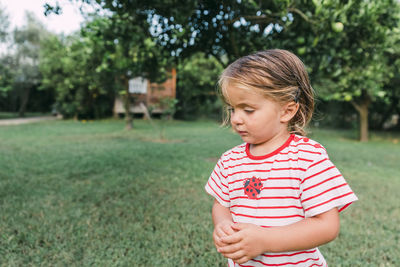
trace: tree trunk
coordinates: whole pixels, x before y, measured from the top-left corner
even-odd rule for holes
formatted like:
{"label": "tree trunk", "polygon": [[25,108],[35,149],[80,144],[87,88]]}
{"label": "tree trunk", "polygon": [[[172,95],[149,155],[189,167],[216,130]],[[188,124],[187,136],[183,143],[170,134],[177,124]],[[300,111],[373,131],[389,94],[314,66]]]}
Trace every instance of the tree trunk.
{"label": "tree trunk", "polygon": [[129,80],[127,77],[123,77],[123,80],[125,88],[124,102],[125,116],[125,123],[126,121],[125,129],[130,130],[133,128],[133,117],[130,110],[131,108],[131,98],[129,90]]}
{"label": "tree trunk", "polygon": [[359,112],[360,116],[360,121],[359,130],[360,134],[359,139],[361,142],[367,142],[368,140],[368,106],[366,105],[362,105],[362,110]]}
{"label": "tree trunk", "polygon": [[26,108],[28,103],[30,92],[30,87],[27,87],[23,89],[21,100],[21,104],[19,110],[19,117],[23,117],[25,116]]}
{"label": "tree trunk", "polygon": [[359,114],[359,140],[362,142],[367,142],[368,140],[368,108],[371,101],[369,97],[366,92],[363,91],[362,97],[360,103],[352,102],[352,104],[355,108]]}

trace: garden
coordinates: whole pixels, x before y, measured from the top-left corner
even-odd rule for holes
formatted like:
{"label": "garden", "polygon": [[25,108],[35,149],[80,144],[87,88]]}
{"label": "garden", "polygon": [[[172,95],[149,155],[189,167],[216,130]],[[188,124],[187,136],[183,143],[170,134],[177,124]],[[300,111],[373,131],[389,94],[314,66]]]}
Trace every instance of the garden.
{"label": "garden", "polygon": [[[315,113],[309,127],[309,137],[323,144],[359,199],[341,214],[341,232],[335,241],[320,248],[330,267],[400,266],[400,214],[399,203],[400,179],[400,2],[395,0],[356,0],[186,1],[184,5],[174,1],[71,0],[49,1],[40,4],[44,16],[61,16],[67,5],[75,6],[84,19],[78,30],[67,35],[50,31],[47,24],[30,12],[25,13],[25,25],[12,28],[8,6],[0,4],[0,267],[19,266],[226,266],[226,260],[215,249],[212,237],[213,227],[211,216],[212,199],[203,189],[220,155],[243,140],[229,128],[220,126],[225,106],[219,95],[218,81],[222,71],[237,59],[255,52],[277,48],[294,52],[304,64],[315,92]],[[304,86],[294,72],[294,102],[305,100]]]}
{"label": "garden", "polygon": [[[148,121],[137,120],[135,131],[123,130],[124,121],[111,119],[96,121],[56,121],[14,126],[2,126],[0,133],[0,197],[1,213],[0,266],[223,266],[227,265],[225,259],[217,253],[212,240],[211,204],[213,200],[204,190],[204,186],[219,156],[230,147],[241,143],[240,138],[229,129],[209,120],[192,122],[172,121],[165,126],[165,140],[160,140],[158,133]],[[320,247],[330,266],[395,266],[400,261],[399,244],[400,218],[398,206],[399,178],[400,134],[373,132],[369,143],[359,143],[355,130],[311,129],[310,137],[322,143],[327,149],[333,162],[338,166],[359,199],[341,214],[341,233],[333,243]]]}

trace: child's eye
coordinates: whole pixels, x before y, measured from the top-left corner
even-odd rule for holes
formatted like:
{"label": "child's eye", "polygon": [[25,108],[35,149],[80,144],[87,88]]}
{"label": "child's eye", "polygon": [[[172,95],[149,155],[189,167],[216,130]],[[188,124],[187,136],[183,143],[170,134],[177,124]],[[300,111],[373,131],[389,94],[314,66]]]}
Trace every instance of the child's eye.
{"label": "child's eye", "polygon": [[252,109],[245,109],[244,111],[247,113],[251,113],[255,111]]}

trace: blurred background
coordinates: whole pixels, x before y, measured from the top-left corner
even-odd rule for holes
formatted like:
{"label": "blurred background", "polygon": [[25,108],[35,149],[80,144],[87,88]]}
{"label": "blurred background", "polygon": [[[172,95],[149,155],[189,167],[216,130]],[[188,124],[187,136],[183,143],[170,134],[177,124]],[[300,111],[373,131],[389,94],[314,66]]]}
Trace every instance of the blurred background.
{"label": "blurred background", "polygon": [[216,93],[216,83],[221,70],[237,58],[259,50],[275,48],[287,49],[297,54],[306,65],[318,98],[317,112],[312,125],[357,129],[361,140],[368,140],[368,129],[381,130],[398,129],[399,103],[399,1],[302,1],[298,0],[288,1],[186,1],[184,5],[174,1],[117,1],[113,0],[15,1],[1,1],[0,6],[0,40],[1,44],[0,67],[0,110],[3,118],[11,116],[23,117],[30,113],[58,114],[64,118],[89,119],[122,116],[129,106],[132,114],[145,114],[145,106],[150,113],[159,114],[173,107],[175,119],[192,120],[200,117],[218,119],[221,113],[221,104]]}

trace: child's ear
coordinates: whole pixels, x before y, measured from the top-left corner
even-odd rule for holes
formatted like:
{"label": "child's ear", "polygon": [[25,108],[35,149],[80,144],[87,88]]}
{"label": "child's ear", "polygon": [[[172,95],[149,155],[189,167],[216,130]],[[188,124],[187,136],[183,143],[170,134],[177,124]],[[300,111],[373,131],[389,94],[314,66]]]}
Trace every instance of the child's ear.
{"label": "child's ear", "polygon": [[286,123],[290,121],[295,115],[297,112],[299,108],[299,104],[292,101],[282,106],[281,121],[282,123]]}

